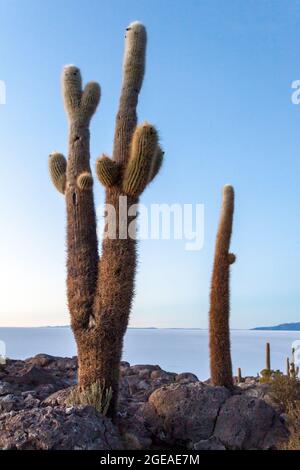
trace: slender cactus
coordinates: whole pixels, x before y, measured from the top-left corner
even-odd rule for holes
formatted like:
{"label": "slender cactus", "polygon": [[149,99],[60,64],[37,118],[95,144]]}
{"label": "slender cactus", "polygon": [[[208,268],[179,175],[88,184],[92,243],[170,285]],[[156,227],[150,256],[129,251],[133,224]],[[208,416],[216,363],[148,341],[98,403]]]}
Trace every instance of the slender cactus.
{"label": "slender cactus", "polygon": [[230,266],[235,260],[235,255],[229,253],[234,209],[234,191],[232,186],[226,185],[223,190],[223,197],[221,213],[216,242],[214,264],[211,285],[209,323],[210,351],[210,360],[211,378],[214,385],[225,386],[229,388],[233,388],[232,367],[230,345],[230,329],[229,325],[230,303],[230,290],[229,286],[230,276]]}
{"label": "slender cactus", "polygon": [[238,368],[237,375],[237,379],[238,383],[241,383],[242,381],[242,375],[241,368]]}
{"label": "slender cactus", "polygon": [[271,371],[271,366],[270,349],[270,344],[268,341],[266,344],[266,364],[265,368],[267,371]]}
{"label": "slender cactus", "polygon": [[294,362],[291,362],[290,367],[290,377],[292,378],[296,378],[296,373],[295,366]]}
{"label": "slender cactus", "polygon": [[287,361],[286,368],[287,376],[290,377],[290,364],[289,357],[287,357]]}
{"label": "slender cactus", "polygon": [[[78,354],[78,381],[79,389],[86,390],[99,381],[112,393],[108,411],[108,416],[115,417],[118,397],[119,367],[122,352],[123,338],[127,327],[134,291],[134,282],[136,266],[136,238],[132,232],[133,217],[128,215],[130,209],[135,207],[143,190],[159,171],[163,157],[163,152],[159,146],[157,132],[153,126],[147,123],[137,127],[137,118],[136,109],[144,75],[146,43],[146,29],[140,22],[130,24],[126,31],[122,89],[116,123],[113,155],[112,159],[104,155],[97,160],[96,173],[99,180],[105,186],[107,207],[113,207],[118,223],[114,237],[107,236],[106,230],[103,241],[101,260],[99,259],[93,193],[93,180],[90,169],[89,136],[89,124],[100,98],[100,86],[95,82],[88,83],[83,90],[80,72],[76,66],[68,66],[64,69],[62,82],[64,101],[69,120],[69,147],[68,162],[61,154],[55,153],[49,157],[50,176],[56,188],[66,196],[67,218],[68,275],[67,280],[68,302],[71,318],[71,323],[77,344]],[[126,199],[128,211],[121,215],[120,205]],[[106,228],[110,221],[109,217],[106,221]]]}

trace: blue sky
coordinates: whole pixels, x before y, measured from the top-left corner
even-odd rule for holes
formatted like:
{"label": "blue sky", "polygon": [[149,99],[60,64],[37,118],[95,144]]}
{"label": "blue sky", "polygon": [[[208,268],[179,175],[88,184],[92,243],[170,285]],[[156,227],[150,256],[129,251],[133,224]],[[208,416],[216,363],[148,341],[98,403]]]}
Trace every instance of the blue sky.
{"label": "blue sky", "polygon": [[[68,323],[65,292],[65,219],[64,202],[49,182],[46,157],[52,150],[67,151],[67,125],[60,94],[60,76],[63,65],[73,63],[81,68],[84,81],[98,80],[102,88],[102,101],[91,127],[91,145],[92,165],[101,151],[111,154],[116,110],[119,96],[125,27],[132,21],[139,20],[146,25],[148,33],[147,70],[138,110],[140,120],[146,119],[157,124],[167,156],[162,172],[141,198],[143,203],[203,203],[205,207],[205,244],[200,252],[185,251],[183,241],[141,241],[139,249],[139,266],[135,301],[130,326],[206,327],[211,269],[222,185],[232,183],[236,192],[236,206],[232,247],[238,258],[232,269],[232,295],[231,324],[233,329],[300,320],[300,220],[299,147],[300,107],[291,103],[291,82],[300,78],[300,11],[298,2],[285,1],[189,0],[43,0],[0,0],[0,79],[6,82],[8,103],[0,106],[0,159],[1,189],[0,208],[2,220],[0,235],[0,326],[24,326]],[[103,202],[103,190],[96,184],[96,205]]]}

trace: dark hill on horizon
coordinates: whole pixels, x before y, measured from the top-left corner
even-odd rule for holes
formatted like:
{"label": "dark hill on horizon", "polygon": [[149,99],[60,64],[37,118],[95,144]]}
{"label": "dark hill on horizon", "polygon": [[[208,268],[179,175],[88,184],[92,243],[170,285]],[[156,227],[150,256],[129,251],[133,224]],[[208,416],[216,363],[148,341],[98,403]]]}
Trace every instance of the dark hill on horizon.
{"label": "dark hill on horizon", "polygon": [[295,322],[297,323],[287,323],[281,324],[274,326],[256,327],[251,330],[264,330],[283,331],[300,331],[300,322]]}

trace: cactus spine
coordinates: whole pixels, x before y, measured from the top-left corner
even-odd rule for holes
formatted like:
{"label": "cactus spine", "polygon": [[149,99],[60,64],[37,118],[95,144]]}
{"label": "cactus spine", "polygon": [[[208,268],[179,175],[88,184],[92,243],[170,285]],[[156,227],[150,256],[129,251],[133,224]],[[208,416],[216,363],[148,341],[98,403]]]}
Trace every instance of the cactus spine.
{"label": "cactus spine", "polygon": [[235,260],[235,255],[229,253],[233,219],[234,205],[234,191],[232,186],[226,185],[223,190],[223,196],[221,214],[217,235],[215,250],[215,254],[211,286],[209,321],[210,368],[211,370],[211,380],[214,385],[225,386],[229,388],[233,388],[232,367],[230,345],[230,329],[229,325],[230,303],[230,291],[229,287],[230,275],[230,266]]}
{"label": "cactus spine", "polygon": [[133,297],[136,265],[136,240],[129,228],[132,217],[126,215],[120,218],[119,200],[126,198],[128,211],[132,205],[136,205],[147,183],[151,181],[157,173],[161,165],[163,153],[158,144],[157,132],[154,127],[147,123],[137,127],[137,118],[136,109],[144,75],[146,42],[146,30],[142,24],[135,22],[127,27],[125,39],[125,52],[122,88],[118,112],[116,118],[113,159],[103,156],[96,162],[96,174],[106,191],[106,204],[114,208],[117,222],[115,237],[104,237],[103,242],[101,260],[99,259],[93,193],[93,182],[89,162],[89,124],[100,98],[100,86],[95,82],[89,82],[83,90],[79,68],[70,65],[64,69],[62,82],[64,101],[69,120],[69,152],[67,165],[63,156],[51,156],[49,162],[50,175],[56,188],[65,194],[67,211],[68,276],[67,281],[68,301],[71,318],[71,323],[78,349],[78,384],[81,389],[85,389],[100,380],[112,394],[108,412],[108,416],[115,417],[118,396],[119,366],[122,352],[123,338],[126,330]]}
{"label": "cactus spine", "polygon": [[271,366],[270,349],[270,344],[268,341],[266,344],[266,367],[265,367],[267,371],[271,371]]}

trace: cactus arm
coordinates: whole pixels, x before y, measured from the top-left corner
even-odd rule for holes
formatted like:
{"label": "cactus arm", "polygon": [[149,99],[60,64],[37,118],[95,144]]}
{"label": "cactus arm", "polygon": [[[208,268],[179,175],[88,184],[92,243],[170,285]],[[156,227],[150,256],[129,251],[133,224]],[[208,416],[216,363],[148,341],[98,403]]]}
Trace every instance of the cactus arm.
{"label": "cactus arm", "polygon": [[159,172],[162,166],[164,157],[164,152],[160,146],[158,144],[155,155],[152,162],[152,166],[150,172],[149,184],[154,179]]}
{"label": "cactus arm", "polygon": [[62,86],[65,109],[70,120],[75,116],[79,109],[82,95],[82,81],[80,71],[78,68],[73,65],[69,65],[64,67],[62,78]]}
{"label": "cactus arm", "polygon": [[232,229],[234,206],[234,191],[232,186],[226,185],[223,190],[223,196],[220,220],[217,235],[213,271],[211,285],[209,321],[210,345],[210,358],[211,378],[214,385],[225,386],[229,388],[233,386],[230,344],[229,316],[230,312],[230,292],[229,288],[230,272],[229,266],[235,261],[235,256],[229,252]]}
{"label": "cactus arm", "polygon": [[79,189],[83,191],[90,190],[92,189],[93,185],[93,178],[90,172],[87,171],[80,174],[77,179],[77,185]]}
{"label": "cactus arm", "polygon": [[[96,220],[92,187],[92,179],[90,166],[89,133],[89,122],[92,114],[95,110],[100,97],[99,87],[86,87],[82,94],[82,84],[80,70],[74,66],[68,66],[63,69],[62,80],[62,86],[64,102],[69,121],[69,143],[67,173],[67,183],[65,192],[67,213],[67,293],[69,309],[71,314],[71,323],[78,346],[79,363],[81,359],[82,341],[83,332],[87,330],[91,324],[92,312],[98,272],[98,250],[96,230]],[[92,106],[87,104],[93,101]],[[93,96],[94,100],[89,99]]]}
{"label": "cactus arm", "polygon": [[83,118],[85,118],[88,123],[95,112],[98,104],[100,100],[101,92],[100,85],[96,82],[90,82],[86,84],[86,85],[83,91],[80,104],[80,108]]}
{"label": "cactus arm", "polygon": [[53,153],[49,155],[49,159],[48,162],[50,177],[53,183],[57,190],[63,194],[65,193],[66,183],[66,173],[67,163],[65,157],[61,154],[57,152],[53,152]]}
{"label": "cactus arm", "polygon": [[103,155],[97,159],[96,164],[96,174],[101,184],[105,187],[110,187],[118,183],[120,176],[120,165],[105,155]]}
{"label": "cactus arm", "polygon": [[152,168],[152,164],[153,160],[156,156],[158,141],[158,137],[156,129],[152,125],[145,123],[136,128],[132,139],[130,155],[129,161],[126,168],[123,181],[123,189],[125,193],[133,197],[137,197],[142,193],[150,179],[150,175]]}
{"label": "cactus arm", "polygon": [[235,263],[236,259],[236,255],[233,253],[229,253],[228,256],[228,260],[229,264],[231,264]]}
{"label": "cactus arm", "polygon": [[130,24],[126,31],[125,40],[125,50],[123,68],[123,77],[121,94],[119,104],[119,109],[116,118],[116,122],[114,142],[113,159],[121,164],[126,164],[129,158],[129,150],[132,136],[137,123],[137,116],[136,109],[138,101],[138,96],[142,86],[145,68],[145,56],[147,37],[145,28],[140,22],[135,22]]}

